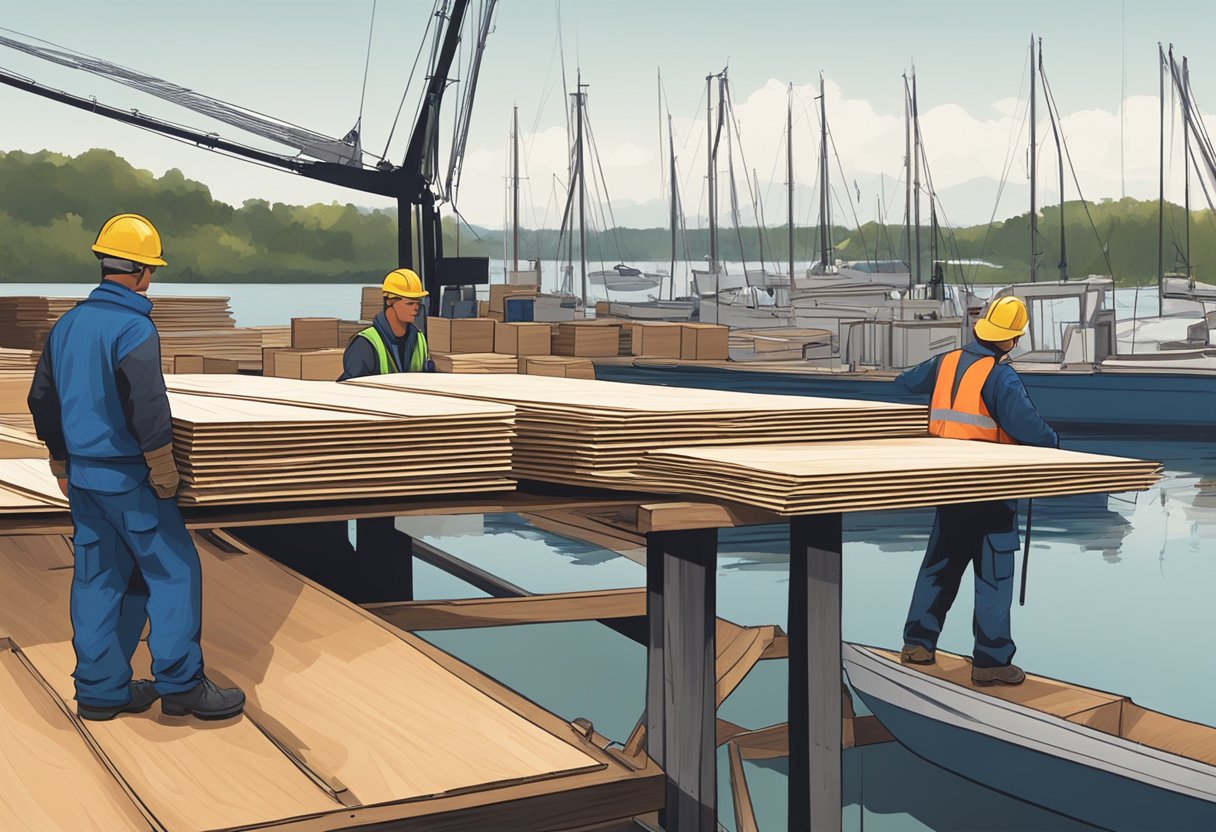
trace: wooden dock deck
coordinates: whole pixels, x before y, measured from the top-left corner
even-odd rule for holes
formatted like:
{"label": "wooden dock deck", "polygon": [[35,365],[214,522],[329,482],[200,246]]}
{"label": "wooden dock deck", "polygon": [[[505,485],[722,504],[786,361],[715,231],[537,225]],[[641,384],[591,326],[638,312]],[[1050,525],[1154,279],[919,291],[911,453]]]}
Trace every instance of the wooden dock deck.
{"label": "wooden dock deck", "polygon": [[[223,534],[196,537],[204,573],[204,652],[212,678],[241,685],[249,696],[245,716],[212,725],[165,717],[157,709],[97,724],[74,717],[68,600],[72,574],[71,546],[64,536],[0,536],[0,701],[7,718],[0,722],[0,767],[12,785],[0,799],[0,829],[339,829],[391,822],[394,829],[565,829],[654,811],[663,804],[663,773],[646,758],[626,758],[585,727],[567,723],[422,640],[395,628]],[[147,675],[149,656],[142,645],[135,659],[137,675]]]}

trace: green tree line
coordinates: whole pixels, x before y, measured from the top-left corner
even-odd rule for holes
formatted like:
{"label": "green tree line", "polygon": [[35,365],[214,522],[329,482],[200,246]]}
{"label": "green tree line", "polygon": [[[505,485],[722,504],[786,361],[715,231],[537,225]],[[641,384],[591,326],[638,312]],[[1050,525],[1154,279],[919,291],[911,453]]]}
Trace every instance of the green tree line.
{"label": "green tree line", "polygon": [[[396,212],[361,209],[353,204],[286,205],[252,198],[238,208],[214,199],[206,186],[173,169],[159,177],[135,167],[111,151],[94,149],[73,157],[50,152],[0,152],[0,282],[81,282],[95,275],[89,248],[101,223],[119,210],[143,213],[157,223],[172,267],[161,273],[166,281],[233,283],[369,282],[397,262]],[[1128,199],[1095,203],[1067,202],[1064,207],[1068,276],[1113,275],[1121,285],[1154,281],[1158,268],[1158,203]],[[921,229],[922,270],[927,279],[933,260],[982,260],[1000,267],[948,265],[948,281],[1013,282],[1027,278],[1030,250],[1028,214],[992,224],[942,230],[935,236],[928,227]],[[670,230],[621,228],[587,233],[587,259],[597,264],[636,260],[662,263],[671,257]],[[903,259],[908,248],[904,226],[867,223],[859,228],[831,227],[833,257],[846,260]],[[780,266],[788,259],[787,230],[779,227],[719,230],[719,257]],[[444,219],[444,245],[446,254],[502,257],[503,231],[459,228],[450,217]],[[1197,278],[1216,272],[1216,218],[1208,210],[1191,212],[1189,258]],[[1038,225],[1039,278],[1049,280],[1059,277],[1059,205],[1041,210]],[[569,236],[547,228],[521,232],[520,259],[565,259],[570,249]],[[1185,270],[1185,216],[1181,207],[1167,204],[1163,261],[1166,272]],[[698,261],[708,254],[708,230],[701,228],[676,235],[676,259]],[[819,260],[820,232],[815,226],[795,229],[795,260]]]}

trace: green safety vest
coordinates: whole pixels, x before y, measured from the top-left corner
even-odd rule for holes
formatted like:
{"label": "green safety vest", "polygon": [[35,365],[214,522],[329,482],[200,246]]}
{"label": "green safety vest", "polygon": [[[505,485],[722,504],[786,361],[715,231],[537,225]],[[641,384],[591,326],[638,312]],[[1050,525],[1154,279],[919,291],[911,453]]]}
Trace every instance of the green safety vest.
{"label": "green safety vest", "polygon": [[[378,358],[378,374],[396,373],[401,371],[379,332],[375,327],[371,326],[357,333],[357,337],[363,337],[373,346]],[[424,370],[428,356],[428,349],[425,336],[419,329],[413,351],[410,357],[408,372],[420,372]]]}

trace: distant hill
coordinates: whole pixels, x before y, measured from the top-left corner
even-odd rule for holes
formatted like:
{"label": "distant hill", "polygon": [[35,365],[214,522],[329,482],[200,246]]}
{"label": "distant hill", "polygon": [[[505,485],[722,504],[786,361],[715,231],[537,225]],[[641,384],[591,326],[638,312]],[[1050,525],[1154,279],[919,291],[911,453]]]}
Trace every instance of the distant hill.
{"label": "distant hill", "polygon": [[[250,199],[238,208],[213,199],[207,186],[172,170],[159,177],[134,167],[111,151],[94,149],[73,158],[48,151],[0,153],[0,282],[77,282],[91,280],[96,273],[89,248],[102,221],[118,211],[146,213],[162,233],[170,266],[162,274],[165,281],[302,283],[373,281],[396,263],[396,212],[335,203],[297,206]],[[1065,205],[1068,275],[1113,274],[1121,284],[1153,280],[1157,270],[1157,202],[1127,199],[1087,205],[1074,201]],[[964,267],[967,280],[1010,281],[1025,279],[1029,246],[1028,216],[1024,214],[1003,221],[943,231],[939,239],[939,259],[986,261],[1004,268]],[[623,228],[588,235],[588,256],[592,260],[665,262],[671,254],[668,228]],[[906,251],[903,226],[868,224],[858,229],[833,226],[834,256],[841,259],[898,258]],[[724,229],[719,245],[723,259],[759,262],[762,245],[767,263],[786,260],[786,232],[773,217],[763,239],[757,228]],[[1211,280],[1216,270],[1216,221],[1207,210],[1192,214],[1191,257],[1197,278]],[[1059,258],[1059,205],[1041,210],[1039,226],[1040,277],[1054,279]],[[502,257],[503,231],[461,226],[460,254]],[[556,259],[560,237],[556,230],[521,231],[521,257]],[[1166,270],[1181,269],[1182,209],[1171,205],[1167,210]],[[708,251],[708,231],[690,227],[678,243],[680,259],[701,260]],[[818,259],[819,229],[801,226],[796,230],[795,257],[800,261]],[[661,204],[622,205],[616,213],[618,223],[653,221]],[[455,220],[444,218],[444,251],[455,253]],[[929,228],[922,228],[922,260],[927,273],[931,250]]]}

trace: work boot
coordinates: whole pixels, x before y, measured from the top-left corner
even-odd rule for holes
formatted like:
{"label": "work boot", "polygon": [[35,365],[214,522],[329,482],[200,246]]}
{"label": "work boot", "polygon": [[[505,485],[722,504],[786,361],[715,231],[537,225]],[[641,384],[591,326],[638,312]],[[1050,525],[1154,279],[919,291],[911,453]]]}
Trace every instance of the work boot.
{"label": "work boot", "polygon": [[190,715],[203,720],[220,720],[237,716],[242,712],[245,702],[245,694],[238,688],[221,688],[204,676],[201,681],[188,691],[164,695],[161,700],[162,713],[169,716],[185,716]]}
{"label": "work boot", "polygon": [[129,683],[130,699],[126,704],[115,706],[98,706],[77,703],[77,714],[81,719],[96,721],[106,721],[124,713],[141,713],[148,710],[159,696],[151,680],[135,680]]}
{"label": "work boot", "polygon": [[971,681],[977,685],[985,686],[1000,683],[1011,685],[1017,685],[1025,682],[1026,674],[1021,668],[1012,664],[1003,666],[986,668],[972,666]]}
{"label": "work boot", "polygon": [[900,659],[901,663],[907,663],[921,665],[930,665],[935,663],[935,651],[920,645],[912,644],[905,644],[901,652]]}

